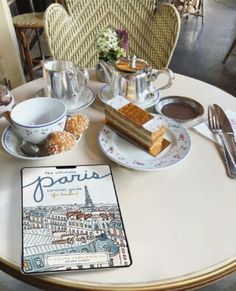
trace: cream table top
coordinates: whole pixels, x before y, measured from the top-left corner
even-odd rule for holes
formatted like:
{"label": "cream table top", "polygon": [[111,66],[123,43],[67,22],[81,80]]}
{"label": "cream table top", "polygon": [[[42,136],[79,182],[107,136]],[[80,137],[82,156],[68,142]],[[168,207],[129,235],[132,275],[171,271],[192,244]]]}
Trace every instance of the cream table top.
{"label": "cream table top", "polygon": [[[70,287],[83,288],[87,290],[148,290],[179,289],[201,286],[236,270],[236,181],[231,179],[227,176],[223,160],[220,156],[220,149],[215,144],[192,129],[189,130],[192,146],[189,155],[181,162],[171,167],[154,172],[148,172],[132,170],[118,165],[106,158],[100,150],[97,141],[98,134],[104,120],[103,105],[96,96],[96,101],[88,108],[81,111],[90,118],[90,126],[77,146],[70,151],[60,156],[38,161],[27,161],[14,158],[0,149],[0,175],[1,179],[0,220],[1,241],[0,246],[0,268],[21,279],[39,287],[52,286]],[[129,268],[119,268],[100,271],[87,271],[50,275],[28,276],[20,274],[21,242],[21,232],[20,171],[22,167],[91,164],[99,164],[104,163],[111,164],[133,262]],[[178,95],[192,97],[201,103],[206,111],[208,104],[217,103],[225,109],[230,109],[236,111],[236,101],[234,97],[215,87],[200,81],[181,75],[176,74],[173,86],[161,92],[161,96]],[[42,78],[17,87],[13,92],[17,101],[32,97],[37,91],[43,87]],[[95,81],[94,71],[90,71],[91,78],[89,85],[96,93],[104,84]],[[8,123],[2,118],[0,122],[0,134]]]}

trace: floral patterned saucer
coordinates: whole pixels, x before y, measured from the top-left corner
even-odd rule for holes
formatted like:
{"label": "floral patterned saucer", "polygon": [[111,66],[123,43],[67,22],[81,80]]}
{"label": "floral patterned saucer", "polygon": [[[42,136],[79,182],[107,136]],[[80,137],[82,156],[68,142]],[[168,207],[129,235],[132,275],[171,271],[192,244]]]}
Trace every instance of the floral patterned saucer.
{"label": "floral patterned saucer", "polygon": [[172,120],[163,117],[167,125],[167,129],[164,137],[169,141],[170,141],[170,145],[166,148],[158,155],[154,157],[127,141],[121,137],[108,127],[109,126],[104,125],[101,130],[98,139],[99,145],[104,154],[109,158],[115,162],[123,166],[137,170],[152,171],[159,170],[173,165],[179,162],[185,158],[189,152],[191,147],[191,142],[190,137],[186,129],[178,123]]}
{"label": "floral patterned saucer", "polygon": [[[39,160],[51,158],[56,157],[65,153],[67,152],[63,152],[58,154],[53,155],[37,156],[31,156],[27,155],[21,151],[21,147],[23,143],[23,140],[19,137],[16,134],[11,126],[8,126],[4,131],[1,138],[1,142],[4,149],[8,154],[17,158],[28,160]],[[81,135],[77,141],[77,144],[82,136],[82,135]]]}

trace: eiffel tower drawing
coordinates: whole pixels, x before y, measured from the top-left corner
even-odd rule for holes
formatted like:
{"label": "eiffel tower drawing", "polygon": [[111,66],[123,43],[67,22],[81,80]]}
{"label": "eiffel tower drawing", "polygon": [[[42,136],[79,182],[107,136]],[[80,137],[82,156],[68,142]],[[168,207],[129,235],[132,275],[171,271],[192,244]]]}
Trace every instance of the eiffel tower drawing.
{"label": "eiffel tower drawing", "polygon": [[87,209],[91,209],[95,208],[95,206],[90,196],[87,186],[83,187],[85,188],[85,208]]}

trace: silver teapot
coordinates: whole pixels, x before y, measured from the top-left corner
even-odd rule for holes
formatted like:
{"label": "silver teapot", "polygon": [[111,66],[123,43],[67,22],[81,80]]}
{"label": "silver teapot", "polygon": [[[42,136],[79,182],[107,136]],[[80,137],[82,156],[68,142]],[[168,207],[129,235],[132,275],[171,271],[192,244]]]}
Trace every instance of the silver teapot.
{"label": "silver teapot", "polygon": [[[140,103],[148,100],[157,93],[158,90],[164,89],[170,87],[174,78],[172,71],[168,69],[156,70],[152,69],[149,64],[145,60],[137,59],[136,55],[128,58],[123,58],[119,60],[113,64],[108,64],[101,60],[99,64],[101,69],[103,70],[107,79],[111,86],[111,91],[113,97],[120,95],[135,103]],[[153,82],[157,79],[160,74],[166,74],[168,78],[167,83],[161,87],[157,88],[153,86]]]}
{"label": "silver teapot", "polygon": [[47,96],[57,98],[63,101],[65,105],[67,110],[72,110],[77,107],[78,99],[80,97],[84,87],[87,84],[89,77],[88,73],[86,69],[82,69],[74,65],[74,63],[70,61],[66,60],[46,60],[42,61],[43,67],[43,71],[44,89]]}

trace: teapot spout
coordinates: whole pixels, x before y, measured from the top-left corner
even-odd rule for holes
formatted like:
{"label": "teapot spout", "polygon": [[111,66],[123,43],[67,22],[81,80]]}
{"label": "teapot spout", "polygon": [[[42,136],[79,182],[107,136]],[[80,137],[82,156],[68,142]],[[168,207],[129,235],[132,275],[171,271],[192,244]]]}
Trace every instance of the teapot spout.
{"label": "teapot spout", "polygon": [[97,71],[98,75],[97,73],[99,79],[104,82],[108,82],[110,85],[112,82],[112,71],[110,67],[104,60],[100,60],[98,64],[96,66]]}

